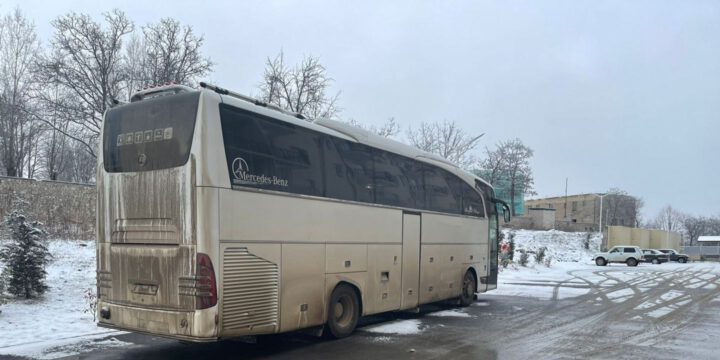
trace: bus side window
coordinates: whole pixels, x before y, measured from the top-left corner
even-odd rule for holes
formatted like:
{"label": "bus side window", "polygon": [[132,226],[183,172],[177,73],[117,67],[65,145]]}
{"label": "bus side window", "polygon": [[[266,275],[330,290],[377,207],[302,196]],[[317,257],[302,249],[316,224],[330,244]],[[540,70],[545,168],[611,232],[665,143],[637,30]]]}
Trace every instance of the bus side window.
{"label": "bus side window", "polygon": [[254,113],[222,104],[220,109],[223,137],[231,184],[308,195],[321,196],[324,189],[319,135],[309,130]]}
{"label": "bus side window", "polygon": [[[373,163],[372,148],[364,145],[350,142],[345,140],[332,138],[335,151],[331,148],[325,147],[326,150],[330,150],[330,154],[326,151],[326,173],[328,186],[326,190],[326,196],[334,198],[364,202],[370,203],[374,202]],[[341,186],[333,186],[333,182],[340,182]]]}
{"label": "bus side window", "polygon": [[423,169],[424,181],[426,192],[426,209],[433,211],[460,214],[462,209],[461,194],[459,199],[455,196],[455,192],[451,188],[451,184],[448,184],[444,171],[438,168],[424,164]]}
{"label": "bus side window", "polygon": [[421,185],[422,177],[418,166],[414,166],[413,161],[381,150],[374,150],[374,158],[375,190],[376,202],[380,204],[405,207],[410,208],[421,208],[423,201],[422,187]]}
{"label": "bus side window", "polygon": [[485,213],[479,193],[467,184],[463,182],[462,185],[463,193],[462,197],[463,209],[463,214],[468,215],[480,217],[484,217]]}

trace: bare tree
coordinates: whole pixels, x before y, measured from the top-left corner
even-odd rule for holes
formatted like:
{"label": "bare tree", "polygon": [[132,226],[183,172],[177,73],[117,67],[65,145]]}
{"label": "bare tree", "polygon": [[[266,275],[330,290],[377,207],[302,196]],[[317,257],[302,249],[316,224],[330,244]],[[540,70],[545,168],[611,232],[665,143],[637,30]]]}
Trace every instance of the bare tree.
{"label": "bare tree", "polygon": [[644,221],[642,214],[642,211],[641,211],[645,204],[644,200],[640,197],[635,197],[634,208],[635,222],[634,227],[639,228],[641,228]]}
{"label": "bare tree", "polygon": [[124,100],[129,100],[133,93],[141,89],[142,87],[150,82],[144,74],[143,69],[145,61],[145,45],[144,40],[136,33],[130,34],[130,36],[124,48],[123,63],[123,71],[126,75],[126,81],[124,85],[125,94],[123,96]]}
{"label": "bare tree", "polygon": [[[73,102],[55,103],[64,111],[75,114],[71,119],[71,128],[80,130],[78,137],[69,131],[64,134],[83,145],[85,149],[92,157],[96,156],[96,145],[100,130],[103,114],[119,96],[126,76],[122,70],[122,39],[133,30],[133,24],[119,9],[104,14],[106,26],[102,26],[86,14],[71,13],[56,19],[52,23],[56,30],[52,45],[52,55],[43,65],[45,82],[56,82],[64,87],[72,96]],[[43,99],[49,102],[53,99]],[[54,130],[62,131],[58,127]]]}
{"label": "bare tree", "polygon": [[361,123],[352,118],[347,121],[349,124],[360,128],[386,138],[392,138],[400,133],[400,127],[396,122],[394,117],[390,117],[382,126],[378,127],[372,125],[368,126]]}
{"label": "bare tree", "polygon": [[490,149],[486,146],[485,151],[486,156],[480,163],[480,165],[483,178],[491,184],[496,186],[501,181],[505,168],[506,159],[503,157],[503,153],[499,151]]}
{"label": "bare tree", "polygon": [[501,142],[497,144],[495,150],[486,149],[486,157],[481,164],[486,177],[490,177],[491,184],[496,185],[503,183],[504,186],[508,186],[509,199],[511,203],[511,210],[513,217],[515,214],[515,202],[517,195],[521,193],[530,195],[535,194],[534,187],[534,179],[529,161],[534,154],[533,150],[524,144],[518,139],[514,139]]}
{"label": "bare tree", "polygon": [[261,92],[260,99],[265,102],[273,104],[290,111],[302,114],[310,120],[322,118],[336,118],[339,112],[337,104],[340,95],[339,91],[333,97],[327,94],[333,81],[326,73],[326,69],[320,62],[319,58],[307,55],[297,66],[290,68],[284,63],[284,54],[282,50],[274,59],[268,57],[262,83],[259,86]]}
{"label": "bare tree", "polygon": [[657,216],[655,217],[653,225],[657,228],[662,230],[669,231],[681,231],[683,222],[684,215],[679,211],[674,208],[670,205],[668,205],[661,209]]}
{"label": "bare tree", "polygon": [[699,235],[710,235],[715,236],[720,235],[720,216],[714,216],[708,218],[707,229],[706,227],[705,233]]}
{"label": "bare tree", "polygon": [[468,168],[474,165],[478,160],[470,153],[478,144],[480,138],[485,134],[475,135],[470,135],[462,129],[453,121],[444,120],[443,122],[422,122],[418,129],[409,128],[406,134],[410,144],[422,150],[437,154],[452,162],[462,168]]}
{"label": "bare tree", "polygon": [[686,233],[690,244],[698,241],[699,236],[707,235],[714,236],[720,235],[720,216],[697,216],[685,215],[682,219],[682,226]]}
{"label": "bare tree", "polygon": [[[65,173],[66,167],[68,160],[68,153],[67,148],[71,139],[64,135],[73,131],[69,126],[71,122],[70,118],[73,114],[62,111],[66,107],[58,104],[66,104],[72,101],[66,89],[56,82],[47,84],[41,91],[43,95],[39,97],[39,112],[35,114],[40,117],[46,126],[41,148],[41,165],[47,178],[54,180],[64,180],[61,175]],[[78,136],[81,134],[74,134]]]}
{"label": "bare tree", "polygon": [[66,148],[67,154],[65,155],[68,160],[64,173],[61,174],[61,178],[67,181],[86,184],[95,182],[96,159],[86,151],[84,149],[83,145],[77,142],[70,142],[69,146]]}
{"label": "bare tree", "polygon": [[7,176],[23,176],[23,170],[27,169],[27,173],[30,177],[34,171],[35,161],[32,156],[36,153],[36,141],[40,131],[40,127],[29,115],[32,87],[36,74],[32,66],[38,57],[40,49],[40,44],[36,34],[34,24],[26,19],[18,8],[11,13],[0,19],[0,154]]}
{"label": "bare tree", "polygon": [[606,193],[603,200],[603,223],[609,225],[638,226],[639,220],[639,211],[642,206],[642,200],[630,195],[625,191],[618,188],[611,188]]}
{"label": "bare tree", "polygon": [[191,26],[182,26],[179,21],[171,18],[163,18],[158,23],[146,25],[142,29],[144,36],[144,53],[142,71],[143,77],[139,80],[154,84],[175,83],[189,85],[194,85],[198,78],[207,74],[212,70],[213,64],[209,58],[203,57],[200,50],[204,41],[204,37],[195,35]]}

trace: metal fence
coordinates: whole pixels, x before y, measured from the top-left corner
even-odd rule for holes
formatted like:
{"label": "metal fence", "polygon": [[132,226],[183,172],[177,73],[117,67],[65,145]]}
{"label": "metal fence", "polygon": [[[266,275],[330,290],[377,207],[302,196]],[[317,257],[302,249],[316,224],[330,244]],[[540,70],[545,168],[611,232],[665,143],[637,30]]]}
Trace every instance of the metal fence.
{"label": "metal fence", "polygon": [[709,246],[687,246],[683,247],[683,252],[694,259],[698,259],[702,257],[710,259],[720,259],[720,245],[713,245]]}

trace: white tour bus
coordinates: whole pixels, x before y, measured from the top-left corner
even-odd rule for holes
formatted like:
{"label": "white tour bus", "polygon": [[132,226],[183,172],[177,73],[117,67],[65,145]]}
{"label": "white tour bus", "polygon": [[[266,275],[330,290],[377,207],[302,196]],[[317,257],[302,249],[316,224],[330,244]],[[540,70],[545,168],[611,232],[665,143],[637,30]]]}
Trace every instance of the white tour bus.
{"label": "white tour bus", "polygon": [[130,102],[108,110],[104,119],[97,177],[97,275],[99,326],[196,341],[215,341],[221,338],[286,332],[306,328],[341,338],[353,332],[360,316],[383,312],[416,309],[422,304],[455,298],[461,306],[473,302],[476,293],[497,288],[497,258],[498,204],[507,205],[493,198],[493,189],[488,183],[439,157],[335,121],[307,122],[300,116],[211,85],[202,84],[202,91],[172,84],[135,93]]}

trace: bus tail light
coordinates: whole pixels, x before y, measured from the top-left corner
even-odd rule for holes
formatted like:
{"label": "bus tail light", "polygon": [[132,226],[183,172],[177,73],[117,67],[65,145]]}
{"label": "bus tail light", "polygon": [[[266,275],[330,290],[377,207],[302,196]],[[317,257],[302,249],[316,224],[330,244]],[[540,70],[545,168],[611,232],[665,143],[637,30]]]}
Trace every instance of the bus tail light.
{"label": "bus tail light", "polygon": [[204,309],[212,307],[217,304],[217,295],[216,278],[212,262],[209,256],[203,253],[197,253],[196,274],[196,309]]}

